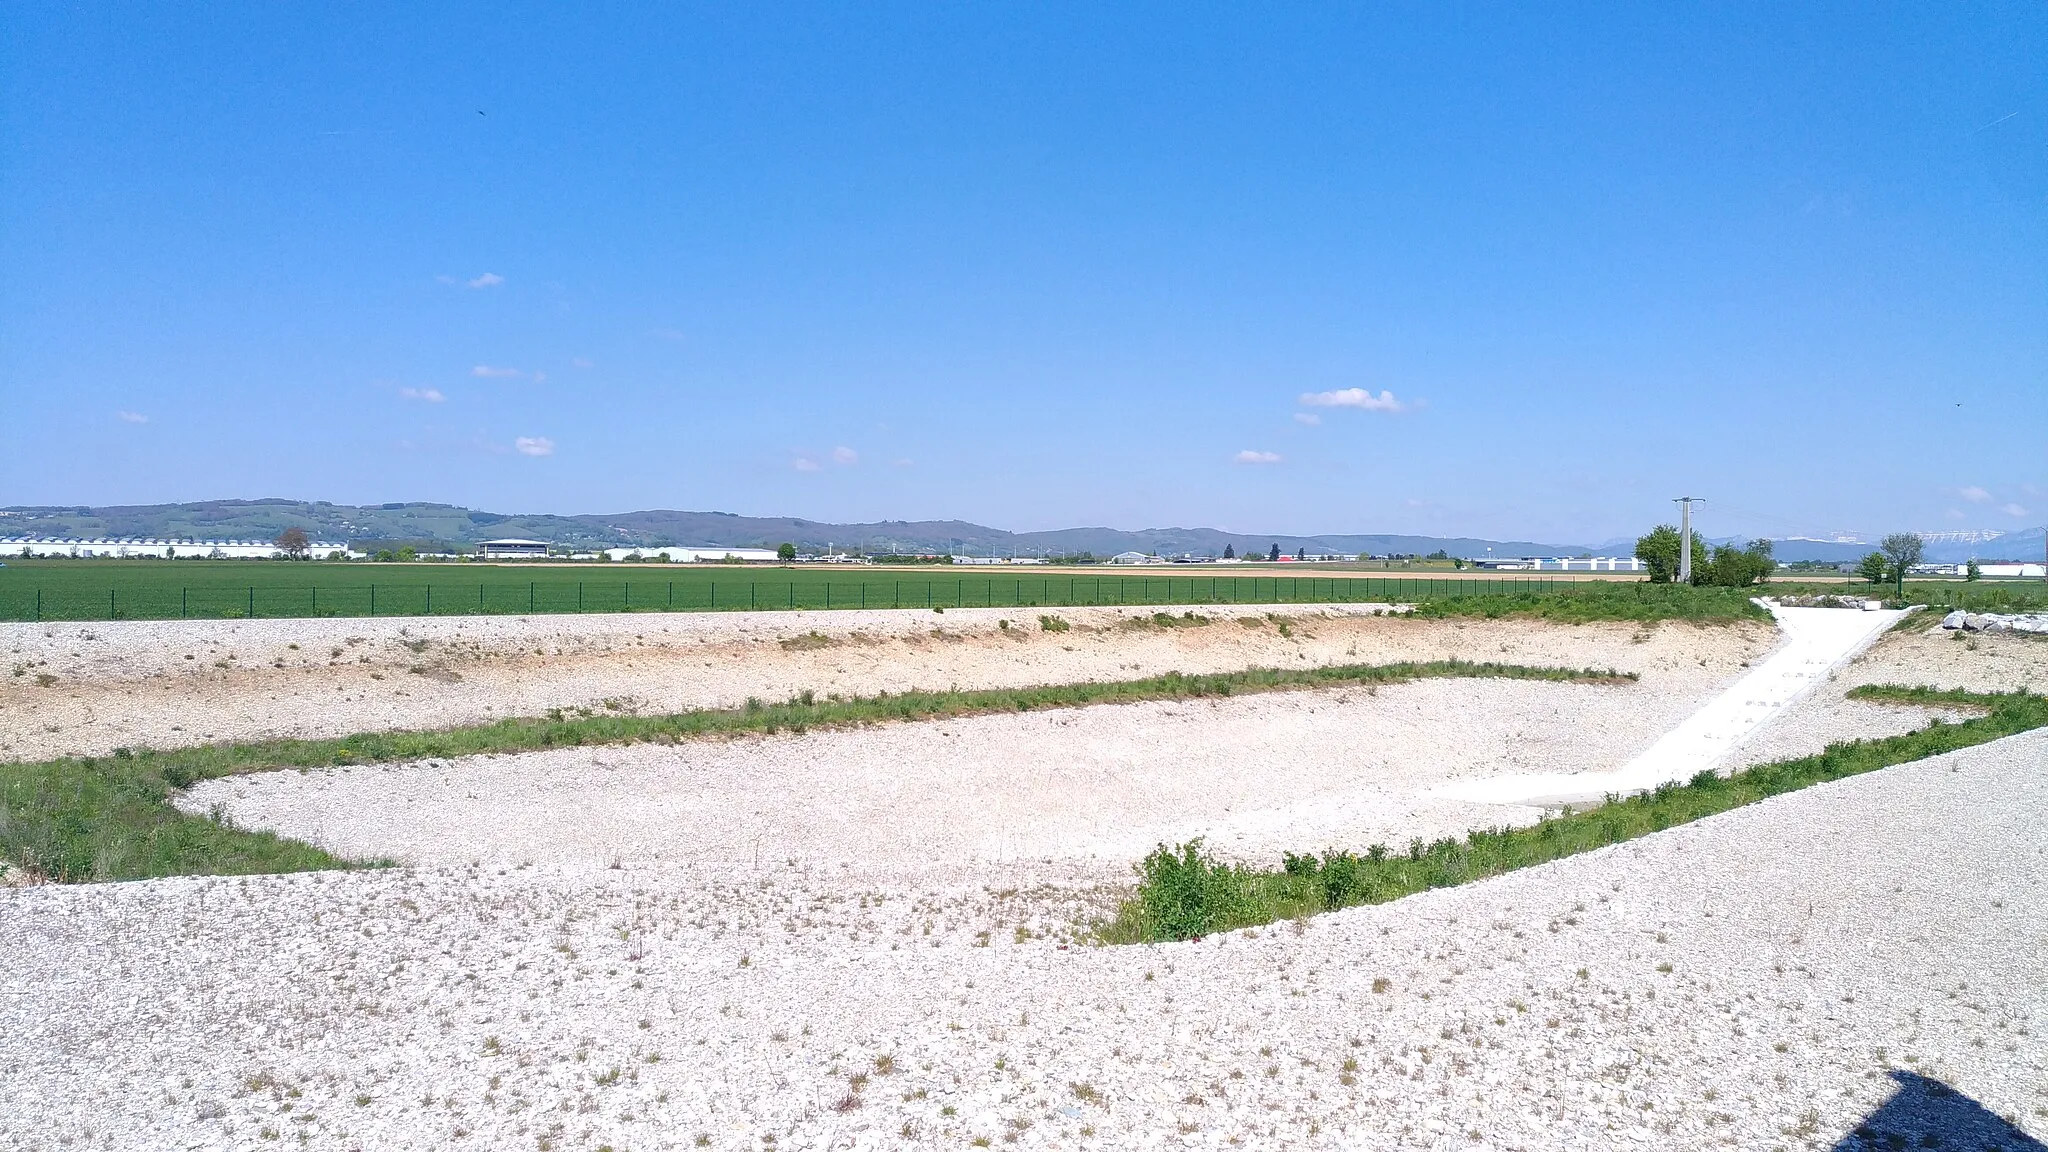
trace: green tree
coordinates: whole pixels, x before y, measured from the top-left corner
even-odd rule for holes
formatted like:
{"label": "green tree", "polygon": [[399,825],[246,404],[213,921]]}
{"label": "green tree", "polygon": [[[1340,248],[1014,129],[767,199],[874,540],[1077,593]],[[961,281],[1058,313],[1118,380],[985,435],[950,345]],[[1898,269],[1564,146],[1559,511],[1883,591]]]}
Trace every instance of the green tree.
{"label": "green tree", "polygon": [[1880,584],[1884,582],[1889,572],[1889,562],[1883,552],[1873,551],[1865,556],[1858,565],[1857,573],[1871,584]]}
{"label": "green tree", "polygon": [[1714,547],[1711,558],[1702,563],[1696,563],[1692,582],[1698,586],[1747,587],[1767,579],[1775,570],[1772,541],[1759,538],[1741,549],[1731,545]]}
{"label": "green tree", "polygon": [[281,532],[273,542],[275,547],[290,559],[295,560],[303,559],[307,554],[310,544],[307,533],[301,527],[289,527]]}
{"label": "green tree", "polygon": [[795,545],[789,542],[785,542],[778,545],[776,552],[779,559],[783,561],[793,561],[797,554]]}
{"label": "green tree", "polygon": [[1280,557],[1280,550],[1276,542],[1269,547],[1269,553],[1267,558],[1269,562],[1277,562]]}
{"label": "green tree", "polygon": [[[1681,537],[1676,526],[1666,524],[1657,526],[1637,540],[1634,555],[1648,568],[1650,583],[1671,583],[1676,579],[1681,559]],[[1696,577],[1710,559],[1709,550],[1703,537],[1693,532],[1692,554]]]}
{"label": "green tree", "polygon": [[1965,581],[1979,581],[1982,575],[1978,561],[1974,558],[1970,558],[1967,563],[1965,571]]}
{"label": "green tree", "polygon": [[1904,578],[1911,566],[1919,562],[1922,556],[1923,542],[1916,533],[1893,533],[1880,540],[1880,547],[1891,565],[1899,596],[1903,598],[1903,584]]}
{"label": "green tree", "polygon": [[417,550],[412,546],[408,545],[398,549],[395,555],[395,559],[400,562],[412,562],[418,559]]}
{"label": "green tree", "polygon": [[1227,544],[1222,558],[1229,559],[1235,558],[1234,545]]}

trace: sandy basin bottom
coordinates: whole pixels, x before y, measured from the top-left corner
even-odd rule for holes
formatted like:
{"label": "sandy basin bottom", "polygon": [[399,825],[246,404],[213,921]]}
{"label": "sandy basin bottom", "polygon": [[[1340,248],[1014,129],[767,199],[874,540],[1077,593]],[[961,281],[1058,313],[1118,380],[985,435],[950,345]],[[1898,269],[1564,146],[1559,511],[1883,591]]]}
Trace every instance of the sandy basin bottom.
{"label": "sandy basin bottom", "polygon": [[1459,679],[1392,686],[1087,708],[664,746],[637,745],[242,777],[205,783],[180,801],[193,812],[224,804],[232,818],[361,857],[385,856],[415,864],[799,861],[974,871],[982,863],[1023,860],[1099,862],[1119,877],[1155,843],[1203,836],[1221,851],[1269,861],[1282,851],[1459,835],[1470,827],[1534,821],[1537,810],[1427,799],[1418,794],[1446,780],[1513,772],[1609,768],[1637,753],[1695,703],[1630,684],[1602,685]]}
{"label": "sandy basin bottom", "polygon": [[2036,733],[1799,792],[1614,848],[1461,888],[1194,944],[1109,948],[1069,945],[995,884],[851,891],[823,869],[667,864],[593,870],[456,868],[0,890],[0,935],[14,950],[0,974],[0,1148],[577,1148],[802,1148],[1200,1148],[1827,1149],[1869,1123],[1875,1147],[1925,1147],[1923,1076],[1945,1085],[1939,1148],[2025,1147],[1998,1116],[2048,1136],[2048,838],[2048,733]]}

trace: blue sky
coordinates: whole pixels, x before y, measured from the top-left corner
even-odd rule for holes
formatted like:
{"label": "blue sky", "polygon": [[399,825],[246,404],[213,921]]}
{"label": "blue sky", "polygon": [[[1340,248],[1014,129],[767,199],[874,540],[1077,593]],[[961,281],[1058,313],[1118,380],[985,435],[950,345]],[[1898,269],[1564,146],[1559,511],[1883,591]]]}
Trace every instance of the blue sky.
{"label": "blue sky", "polygon": [[341,501],[438,500],[513,512],[672,507],[840,519],[959,517],[1006,527],[1203,525],[1272,532],[1414,532],[1597,542],[1671,517],[1670,496],[1703,495],[1708,534],[2016,528],[2048,518],[2048,6],[1980,5],[1186,6],[10,6],[0,73],[0,503],[131,503],[269,495]]}

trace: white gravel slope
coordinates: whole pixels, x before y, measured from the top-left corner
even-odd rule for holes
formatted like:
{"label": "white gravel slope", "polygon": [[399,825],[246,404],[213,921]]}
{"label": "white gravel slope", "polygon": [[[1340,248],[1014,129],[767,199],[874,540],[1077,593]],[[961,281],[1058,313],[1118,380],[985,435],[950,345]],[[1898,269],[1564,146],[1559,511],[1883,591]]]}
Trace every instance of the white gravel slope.
{"label": "white gravel slope", "polygon": [[1156,843],[1202,836],[1223,853],[1271,862],[1284,850],[1462,836],[1469,828],[1535,822],[1539,809],[1447,801],[1424,794],[1444,781],[1513,771],[1622,764],[1696,707],[1699,695],[1649,685],[1446,679],[1384,687],[1097,707],[663,746],[645,745],[233,777],[201,784],[178,802],[196,814],[222,804],[237,823],[309,840],[351,858],[392,858],[411,864],[785,861],[921,870],[935,878],[976,875],[987,863],[1024,860],[1073,865],[1117,879]]}
{"label": "white gravel slope", "polygon": [[1287,627],[1251,610],[1196,607],[1215,624],[1184,628],[1134,627],[1135,609],[1055,609],[1071,631],[1042,632],[1034,610],[710,613],[474,618],[120,622],[85,625],[0,624],[0,761],[105,753],[119,746],[169,747],[209,742],[443,727],[579,707],[672,711],[739,704],[749,696],[780,700],[802,689],[858,696],[917,687],[997,687],[1241,669],[1456,657],[1655,673],[1680,690],[1724,681],[1776,642],[1767,624],[1558,627],[1532,621],[1422,620],[1372,616],[1370,605],[1270,609]]}
{"label": "white gravel slope", "polygon": [[1005,930],[1029,901],[967,890],[892,890],[878,904],[816,872],[669,865],[574,873],[453,869],[0,891],[0,1148],[269,1147],[268,1134],[310,1148],[663,1148],[803,1148],[960,1147],[975,1135],[1019,1147],[1826,1148],[1889,1095],[1891,1067],[1932,1075],[2038,1135],[2048,1132],[2048,845],[2048,733],[2036,733],[1791,795],[1630,844],[1499,879],[1265,933],[1175,946],[1065,949]]}

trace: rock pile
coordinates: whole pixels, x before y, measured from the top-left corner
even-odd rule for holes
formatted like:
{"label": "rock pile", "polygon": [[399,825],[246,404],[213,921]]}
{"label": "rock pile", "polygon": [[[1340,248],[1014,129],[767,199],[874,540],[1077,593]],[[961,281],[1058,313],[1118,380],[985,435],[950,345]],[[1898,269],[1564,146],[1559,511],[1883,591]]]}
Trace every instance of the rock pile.
{"label": "rock pile", "polygon": [[1942,619],[1941,628],[1953,631],[1978,632],[2015,632],[2048,634],[2048,613],[2017,614],[1973,613],[1957,610],[1949,613]]}

